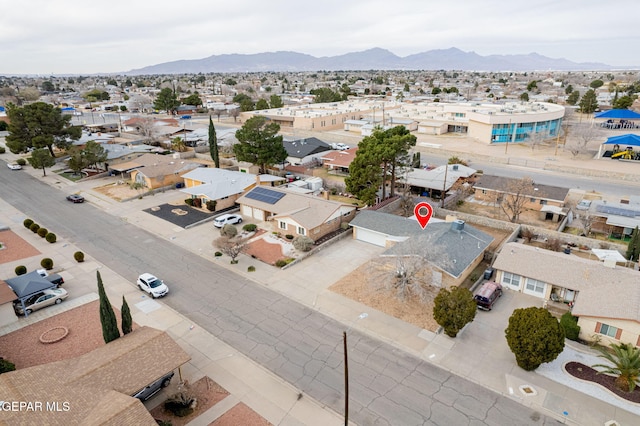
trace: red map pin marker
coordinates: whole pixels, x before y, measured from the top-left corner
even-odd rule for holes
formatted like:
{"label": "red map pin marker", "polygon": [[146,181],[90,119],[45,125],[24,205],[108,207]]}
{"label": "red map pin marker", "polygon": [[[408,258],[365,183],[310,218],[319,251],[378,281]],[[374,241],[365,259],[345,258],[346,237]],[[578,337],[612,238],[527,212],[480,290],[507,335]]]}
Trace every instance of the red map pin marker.
{"label": "red map pin marker", "polygon": [[433,208],[429,203],[425,202],[421,202],[416,205],[414,209],[414,214],[423,230],[424,230],[432,216],[433,212]]}

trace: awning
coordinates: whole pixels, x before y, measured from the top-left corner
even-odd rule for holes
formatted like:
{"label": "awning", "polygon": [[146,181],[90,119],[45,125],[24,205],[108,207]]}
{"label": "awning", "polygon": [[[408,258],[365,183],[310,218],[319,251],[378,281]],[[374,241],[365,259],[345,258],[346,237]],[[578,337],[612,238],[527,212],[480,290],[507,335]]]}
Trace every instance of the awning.
{"label": "awning", "polygon": [[640,218],[627,217],[614,215],[609,215],[605,224],[609,225],[633,229],[637,226],[640,226]]}
{"label": "awning", "polygon": [[623,263],[627,261],[617,250],[592,249],[591,251],[598,257],[598,259],[603,261],[610,260],[615,260],[616,263],[620,262]]}
{"label": "awning", "polygon": [[144,166],[136,162],[132,161],[128,162],[127,162],[114,165],[109,164],[109,168],[112,170],[123,173],[137,168],[144,167]]}
{"label": "awning", "polygon": [[594,118],[601,118],[622,119],[640,119],[640,114],[634,111],[626,109],[614,109],[594,114]]}

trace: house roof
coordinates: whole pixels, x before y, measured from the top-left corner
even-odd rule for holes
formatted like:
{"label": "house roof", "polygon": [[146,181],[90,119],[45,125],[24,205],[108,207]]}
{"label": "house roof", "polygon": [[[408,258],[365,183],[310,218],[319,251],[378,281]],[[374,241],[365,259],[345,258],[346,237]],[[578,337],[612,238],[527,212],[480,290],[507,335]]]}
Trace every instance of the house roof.
{"label": "house roof", "polygon": [[296,193],[283,189],[273,187],[269,187],[268,190],[273,191],[279,194],[283,194],[277,201],[271,203],[252,198],[252,194],[257,188],[253,188],[238,199],[237,203],[260,209],[266,212],[272,213],[272,218],[280,218],[289,217],[301,226],[307,229],[312,229],[318,227],[337,214],[340,210],[345,209],[350,211],[355,209],[357,206],[338,202],[311,195]]}
{"label": "house roof", "polygon": [[325,164],[329,164],[334,166],[348,168],[354,159],[358,149],[358,147],[355,147],[344,150],[338,151],[330,151],[324,154],[321,158]]}
{"label": "house roof", "polygon": [[550,284],[579,291],[573,310],[573,315],[581,315],[640,320],[640,287],[637,283],[640,278],[640,273],[628,268],[607,266],[602,262],[526,245],[513,242],[504,245],[492,266],[496,269],[531,278]]}
{"label": "house roof", "polygon": [[324,152],[331,150],[331,146],[326,143],[314,137],[290,141],[282,141],[288,157],[303,158],[307,156]]}
{"label": "house roof", "polygon": [[[350,222],[351,226],[365,229],[392,237],[409,237],[403,241],[399,242],[384,252],[383,255],[417,255],[424,256],[430,263],[454,277],[459,277],[477,257],[481,255],[493,241],[493,237],[475,228],[468,224],[464,224],[460,230],[456,230],[452,222],[439,221],[431,220],[426,228],[422,229],[415,218],[405,218],[400,216],[368,210],[363,210]],[[456,225],[463,225],[458,222]]]}
{"label": "house roof", "polygon": [[189,179],[201,182],[202,184],[182,189],[181,192],[196,196],[205,196],[212,200],[216,200],[233,195],[240,194],[246,191],[252,185],[257,184],[257,176],[252,174],[245,173],[216,168],[199,168],[186,173],[182,178]]}
{"label": "house roof", "polygon": [[6,282],[11,288],[18,298],[23,298],[39,292],[45,289],[56,287],[55,285],[41,276],[37,271],[33,271],[26,274],[18,276],[14,278],[7,279]]}
{"label": "house roof", "polygon": [[[476,170],[460,164],[454,165],[446,165],[440,166],[431,170],[418,169],[414,169],[408,173],[406,180],[410,185],[422,188],[441,190],[449,190],[459,178],[467,178],[475,174]],[[445,174],[446,176],[446,185],[445,182]]]}
{"label": "house roof", "polygon": [[54,418],[56,424],[156,424],[153,419],[140,401],[130,396],[142,388],[189,361],[190,357],[167,333],[148,327],[141,327],[124,336],[79,357],[22,369],[0,375],[0,401],[47,401],[70,402],[71,409],[54,413],[45,411],[0,411],[0,423],[17,424],[50,424]]}
{"label": "house roof", "polygon": [[[481,175],[476,181],[474,185],[474,189],[484,189],[502,192],[504,192],[508,190],[510,183],[520,181],[521,179],[512,178],[490,175]],[[531,195],[539,199],[544,199],[552,201],[564,202],[569,192],[569,188],[538,184],[534,183]]]}
{"label": "house roof", "polygon": [[141,166],[137,168],[138,172],[149,178],[178,174],[201,167],[201,163],[192,162],[174,158],[170,156],[166,156],[154,154],[144,154],[133,161]]}
{"label": "house roof", "polygon": [[17,299],[17,295],[15,293],[11,288],[5,281],[1,280],[0,281],[0,305],[10,302],[11,302]]}

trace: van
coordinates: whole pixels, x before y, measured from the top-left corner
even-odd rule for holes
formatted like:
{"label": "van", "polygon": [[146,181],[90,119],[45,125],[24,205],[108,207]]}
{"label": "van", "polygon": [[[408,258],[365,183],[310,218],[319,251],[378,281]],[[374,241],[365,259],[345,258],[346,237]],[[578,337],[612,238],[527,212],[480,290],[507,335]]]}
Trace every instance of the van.
{"label": "van", "polygon": [[475,300],[479,309],[490,311],[492,309],[493,305],[498,298],[502,296],[503,289],[501,285],[495,282],[489,281],[483,283],[474,296],[474,300]]}

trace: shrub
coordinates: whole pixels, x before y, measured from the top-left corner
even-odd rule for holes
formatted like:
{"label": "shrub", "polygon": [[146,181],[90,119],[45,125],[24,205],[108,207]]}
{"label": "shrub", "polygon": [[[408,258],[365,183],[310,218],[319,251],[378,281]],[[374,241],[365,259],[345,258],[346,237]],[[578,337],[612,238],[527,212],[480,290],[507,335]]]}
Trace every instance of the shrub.
{"label": "shrub", "polygon": [[81,251],[76,251],[74,254],[74,259],[79,263],[80,263],[84,262],[84,253]]}
{"label": "shrub", "polygon": [[38,229],[37,233],[40,237],[44,238],[48,233],[48,230],[46,228],[42,227]]}
{"label": "shrub", "polygon": [[7,372],[14,371],[15,369],[15,365],[11,362],[0,357],[0,374]]}
{"label": "shrub", "polygon": [[255,270],[255,266],[249,266],[247,269],[248,272],[254,272]]}
{"label": "shrub", "polygon": [[564,329],[566,338],[574,341],[578,341],[580,329],[580,325],[577,325],[578,318],[572,315],[571,312],[567,312],[561,316],[560,323],[561,327]]}
{"label": "shrub", "polygon": [[293,239],[293,245],[295,249],[305,252],[309,251],[313,247],[314,241],[310,238],[306,236],[299,236]]}
{"label": "shrub", "polygon": [[249,224],[245,224],[242,229],[247,232],[252,232],[256,231],[257,227],[257,225],[255,224],[247,223]]}
{"label": "shrub", "polygon": [[234,225],[230,224],[225,224],[221,229],[221,235],[226,236],[231,238],[235,237],[238,233],[237,229]]}
{"label": "shrub", "polygon": [[57,237],[56,234],[52,233],[48,233],[45,238],[47,242],[51,243],[55,243],[57,241]]}
{"label": "shrub", "polygon": [[527,228],[523,228],[520,233],[520,235],[526,242],[530,242],[534,236],[534,235],[533,231]]}
{"label": "shrub", "polygon": [[287,234],[285,237],[286,239],[291,240],[295,237],[294,236],[290,234]]}
{"label": "shrub", "polygon": [[340,225],[340,229],[345,230],[347,230],[350,226],[348,222],[342,222]]}
{"label": "shrub", "polygon": [[35,222],[32,219],[28,218],[23,221],[24,228],[30,229],[30,226]]}
{"label": "shrub", "polygon": [[215,200],[208,200],[206,203],[206,207],[208,211],[215,211],[215,210],[217,203]]}
{"label": "shrub", "polygon": [[173,414],[178,417],[184,417],[189,415],[194,411],[194,407],[196,403],[196,398],[189,392],[183,391],[175,394],[168,398],[164,404],[164,408],[171,412]]}
{"label": "shrub", "polygon": [[185,198],[185,203],[189,206],[193,206],[194,204],[194,199],[190,198],[186,199]]}
{"label": "shrub", "polygon": [[4,154],[6,151],[5,147],[0,147],[0,154]]}
{"label": "shrub", "polygon": [[29,228],[33,233],[37,233],[40,227],[40,225],[36,223],[32,223],[30,227]]}
{"label": "shrub", "polygon": [[20,265],[16,267],[14,271],[17,276],[26,274],[27,270],[26,266],[22,265]]}
{"label": "shrub", "polygon": [[53,260],[50,258],[43,258],[40,263],[41,266],[47,270],[51,270],[53,267]]}
{"label": "shrub", "polygon": [[282,268],[283,266],[287,265],[287,264],[286,260],[282,259],[280,259],[275,262],[275,266]]}
{"label": "shrub", "polygon": [[25,166],[27,163],[25,159],[21,158],[20,158],[16,160],[16,163],[22,166]]}
{"label": "shrub", "polygon": [[221,257],[223,255],[222,252],[218,251],[216,251],[214,255],[216,257]]}

